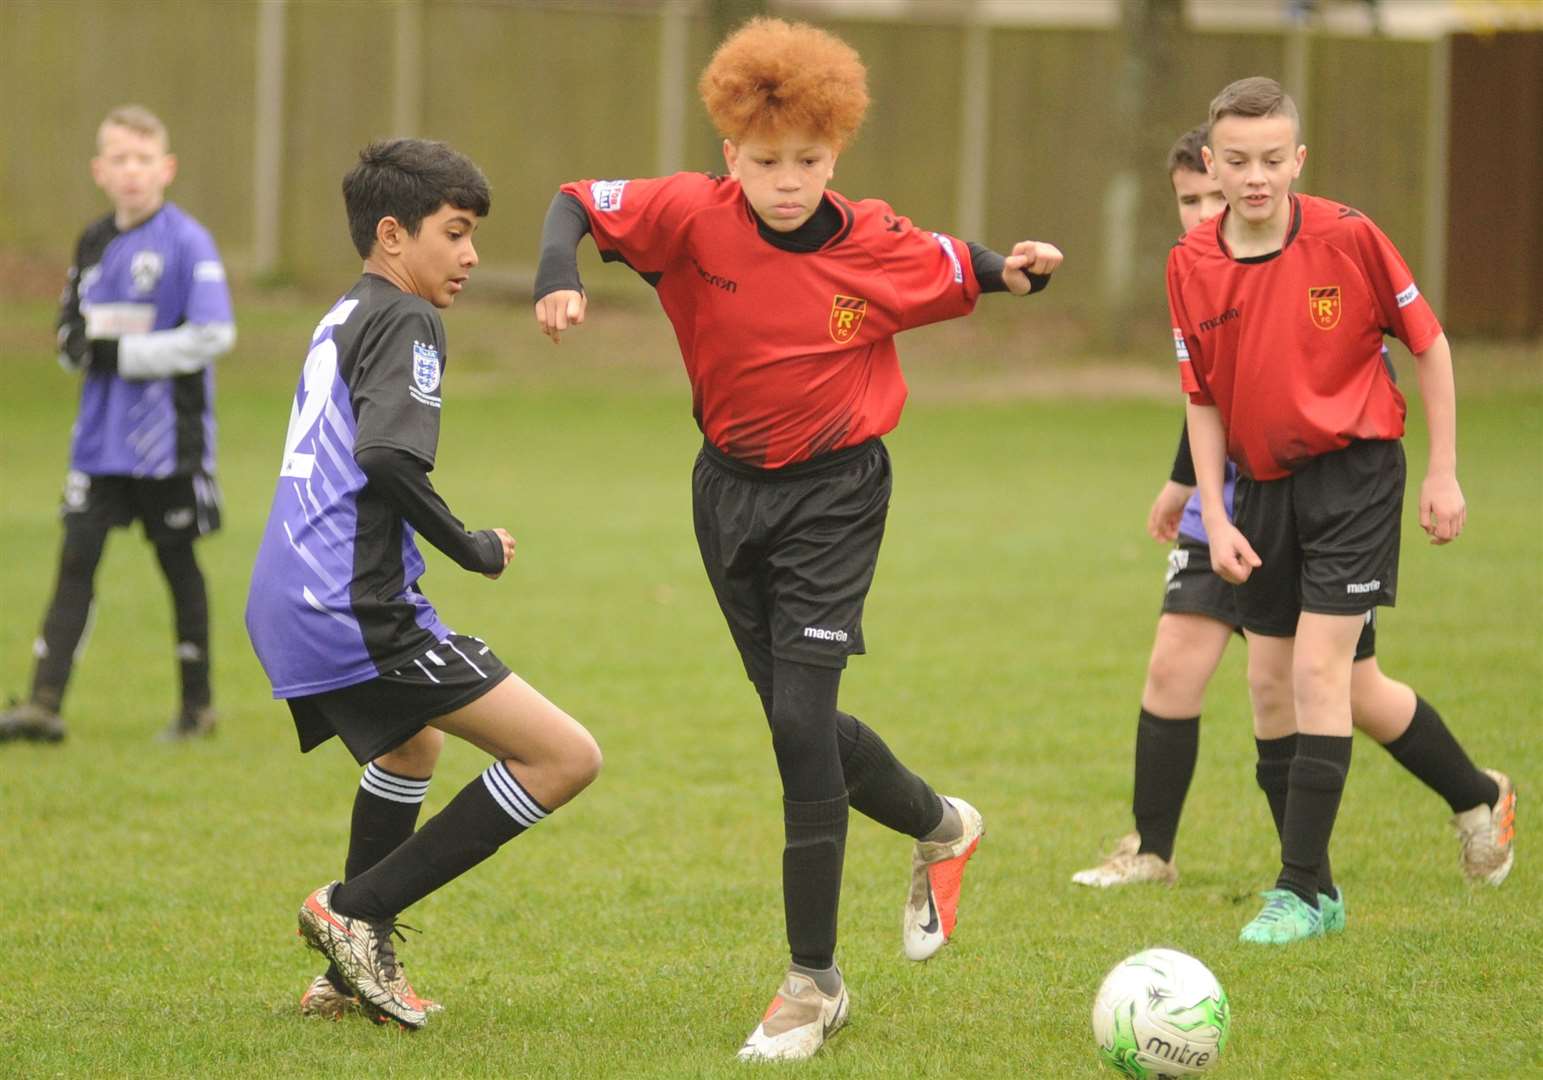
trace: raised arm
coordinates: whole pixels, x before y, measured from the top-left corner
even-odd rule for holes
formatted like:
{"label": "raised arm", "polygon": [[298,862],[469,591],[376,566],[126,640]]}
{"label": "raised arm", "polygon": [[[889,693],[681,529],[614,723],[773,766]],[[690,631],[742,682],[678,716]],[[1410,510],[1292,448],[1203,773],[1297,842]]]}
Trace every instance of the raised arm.
{"label": "raised arm", "polygon": [[553,198],[544,221],[534,295],[536,320],[541,330],[556,344],[560,342],[561,331],[582,323],[587,309],[587,302],[577,266],[577,249],[584,236],[590,232],[588,214],[579,199],[566,192],[560,192]]}

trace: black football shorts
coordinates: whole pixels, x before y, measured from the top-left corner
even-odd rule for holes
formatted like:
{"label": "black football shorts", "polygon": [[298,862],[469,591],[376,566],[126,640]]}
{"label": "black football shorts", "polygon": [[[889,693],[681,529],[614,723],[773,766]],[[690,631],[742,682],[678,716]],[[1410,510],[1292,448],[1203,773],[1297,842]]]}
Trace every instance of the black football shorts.
{"label": "black football shorts", "polygon": [[482,639],[455,633],[393,671],[364,682],[316,694],[287,699],[295,724],[302,752],[308,752],[337,735],[361,766],[398,746],[435,719],[470,704],[493,689],[511,672]]}
{"label": "black football shorts", "polygon": [[880,439],[773,470],[749,466],[705,443],[693,470],[693,510],[696,535],[707,574],[751,681],[765,694],[771,691],[773,658],[833,668],[845,667],[847,656],[865,652],[861,618],[883,536],[892,483],[890,459]]}
{"label": "black football shorts", "polygon": [[1234,521],[1263,562],[1236,591],[1240,619],[1246,630],[1268,636],[1294,636],[1301,611],[1352,616],[1395,603],[1399,556],[1400,526],[1406,470],[1403,448],[1398,440],[1367,440],[1314,458],[1286,478],[1259,482],[1240,475],[1235,494]]}
{"label": "black football shorts", "polygon": [[[1206,616],[1242,632],[1234,587],[1212,571],[1208,544],[1181,534],[1168,556],[1164,596],[1161,610],[1163,614],[1194,615]],[[1375,609],[1366,611],[1366,620],[1354,654],[1356,662],[1376,655],[1376,628]]]}
{"label": "black football shorts", "polygon": [[67,475],[61,499],[61,514],[66,517],[78,516],[103,530],[130,525],[136,519],[142,521],[146,538],[154,544],[195,538],[216,532],[221,526],[221,497],[214,477],[200,472],[163,478],[146,478],[116,475],[92,475],[72,470]]}

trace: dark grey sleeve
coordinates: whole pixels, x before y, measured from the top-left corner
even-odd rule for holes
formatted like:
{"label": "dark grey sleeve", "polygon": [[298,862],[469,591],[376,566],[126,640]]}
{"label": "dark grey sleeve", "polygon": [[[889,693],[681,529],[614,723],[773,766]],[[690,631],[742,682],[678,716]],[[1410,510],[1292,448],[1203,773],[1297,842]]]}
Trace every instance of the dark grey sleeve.
{"label": "dark grey sleeve", "polygon": [[1169,480],[1177,484],[1194,487],[1197,483],[1188,435],[1186,419],[1182,428]]}
{"label": "dark grey sleeve", "polygon": [[577,249],[584,236],[591,231],[587,212],[580,200],[565,192],[559,192],[552,200],[543,224],[541,247],[532,300],[537,301],[552,292],[562,290],[584,291],[577,267]]}
{"label": "dark grey sleeve", "polygon": [[468,532],[430,483],[425,463],[413,454],[383,445],[356,452],[356,460],[372,488],[394,507],[418,534],[466,570],[482,573],[497,573],[504,567],[502,542],[492,530]]}
{"label": "dark grey sleeve", "polygon": [[[981,244],[972,241],[967,244],[970,251],[973,270],[982,293],[1005,292],[1010,291],[1002,277],[1005,266],[1005,256]],[[1029,273],[1030,295],[1042,291],[1049,286],[1050,275]]]}
{"label": "dark grey sleeve", "polygon": [[406,451],[432,469],[436,456],[441,410],[441,384],[445,360],[445,338],[439,317],[425,304],[398,304],[362,331],[358,357],[349,378],[356,419],[355,457],[366,448],[385,447]]}
{"label": "dark grey sleeve", "polygon": [[80,298],[79,293],[82,251],[82,242],[77,242],[74,264],[69,268],[66,285],[60,299],[60,306],[56,322],[59,363],[69,370],[79,370],[89,362],[89,342],[86,336],[84,319],[80,310]]}

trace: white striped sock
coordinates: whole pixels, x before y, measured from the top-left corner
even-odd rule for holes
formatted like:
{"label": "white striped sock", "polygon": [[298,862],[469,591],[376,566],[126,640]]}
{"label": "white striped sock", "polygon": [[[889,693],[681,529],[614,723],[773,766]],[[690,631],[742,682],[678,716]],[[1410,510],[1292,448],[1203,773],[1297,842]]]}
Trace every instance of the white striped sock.
{"label": "white striped sock", "polygon": [[532,798],[501,762],[495,762],[481,774],[483,781],[489,792],[502,809],[517,823],[525,828],[533,827],[550,813]]}
{"label": "white striped sock", "polygon": [[361,788],[373,795],[390,801],[407,804],[415,804],[423,802],[430,783],[429,779],[417,780],[398,776],[380,768],[372,762],[367,765],[360,784]]}

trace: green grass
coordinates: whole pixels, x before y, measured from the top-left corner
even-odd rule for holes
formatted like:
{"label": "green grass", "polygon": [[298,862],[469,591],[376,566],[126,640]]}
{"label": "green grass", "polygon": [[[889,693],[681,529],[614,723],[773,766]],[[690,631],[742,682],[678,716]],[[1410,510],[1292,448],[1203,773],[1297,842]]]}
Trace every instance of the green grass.
{"label": "green grass", "polygon": [[[779,792],[764,725],[703,577],[689,526],[689,466],[699,439],[663,317],[614,307],[554,351],[532,333],[523,304],[451,312],[446,424],[435,483],[472,526],[506,525],[520,540],[514,569],[495,585],[430,553],[425,588],[454,627],[484,635],[508,663],[591,727],[607,754],[605,773],[581,799],[407,916],[426,931],[404,947],[416,985],[449,1006],[422,1034],[301,1021],[296,997],[319,965],[293,935],[304,892],[339,871],[358,768],[335,742],[302,760],[285,707],[271,700],[242,628],[241,610],[305,339],[327,298],[246,299],[240,346],[220,370],[221,470],[228,528],[199,549],[212,586],[219,736],[203,745],[164,748],[149,741],[173,709],[170,611],[149,550],[137,533],[115,533],[99,575],[99,619],[66,703],[72,737],[60,747],[0,746],[0,1075],[279,1076],[739,1077],[731,1055],[771,994],[782,967]],[[1209,700],[1198,771],[1179,840],[1180,888],[1095,894],[1067,881],[1127,827],[1134,716],[1160,593],[1163,551],[1143,536],[1144,512],[1164,473],[1180,411],[1162,357],[1087,372],[1075,356],[1042,370],[1058,339],[992,316],[974,325],[916,335],[905,351],[916,394],[891,444],[897,478],[890,530],[865,622],[872,655],[852,662],[842,700],[938,786],[982,807],[991,832],[971,870],[957,941],[926,966],[903,961],[897,934],[909,844],[856,817],[849,840],[839,955],[854,992],[851,1025],[800,1076],[1097,1077],[1088,1014],[1101,975],[1125,954],[1160,943],[1195,953],[1217,973],[1233,999],[1234,1029],[1221,1074],[1231,1077],[1521,1076],[1543,1072],[1543,908],[1534,792],[1543,773],[1543,384],[1535,350],[1458,348],[1464,389],[1461,475],[1470,504],[1469,530],[1453,548],[1429,548],[1407,510],[1401,605],[1382,619],[1381,663],[1439,706],[1478,761],[1508,768],[1522,789],[1520,860],[1503,890],[1472,889],[1460,878],[1445,805],[1361,739],[1333,847],[1351,918],[1343,937],[1276,952],[1236,944],[1277,864],[1272,827],[1254,780],[1240,648],[1227,658]],[[48,357],[46,304],[0,306],[0,691],[25,690],[31,641],[51,587],[73,386]],[[434,812],[483,766],[476,752],[449,747],[426,805]],[[1424,445],[1413,431],[1409,456],[1419,477]]]}

